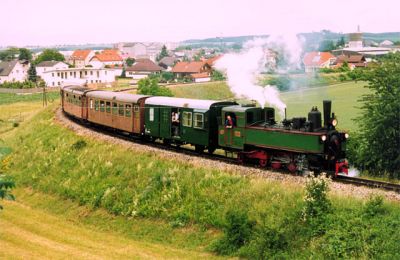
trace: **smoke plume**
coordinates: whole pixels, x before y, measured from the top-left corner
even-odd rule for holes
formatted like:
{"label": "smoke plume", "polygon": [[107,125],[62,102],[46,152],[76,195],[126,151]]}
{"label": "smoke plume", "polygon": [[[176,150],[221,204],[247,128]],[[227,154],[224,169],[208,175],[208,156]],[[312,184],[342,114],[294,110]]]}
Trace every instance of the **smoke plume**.
{"label": "smoke plume", "polygon": [[215,66],[218,70],[225,71],[228,79],[228,85],[237,98],[244,98],[257,101],[261,107],[264,107],[266,103],[278,109],[282,115],[286,106],[280,98],[278,90],[273,86],[261,86],[257,83],[259,74],[265,69],[265,49],[267,42],[265,39],[256,39],[248,42],[244,46],[244,50],[239,53],[233,53],[225,55],[217,61]]}

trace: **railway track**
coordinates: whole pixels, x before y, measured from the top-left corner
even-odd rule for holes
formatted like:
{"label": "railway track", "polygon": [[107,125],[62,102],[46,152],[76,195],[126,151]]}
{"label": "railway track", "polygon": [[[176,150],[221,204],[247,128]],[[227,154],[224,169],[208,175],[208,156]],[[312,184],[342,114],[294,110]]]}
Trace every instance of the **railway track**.
{"label": "railway track", "polygon": [[[164,150],[182,153],[193,156],[204,158],[211,160],[223,162],[231,164],[239,165],[243,165],[247,167],[262,169],[260,166],[248,163],[239,162],[236,158],[228,157],[218,154],[199,153],[194,150],[174,145],[168,145],[158,142],[150,142],[137,137],[132,136],[104,127],[87,123],[63,113],[65,117],[72,121],[76,123],[84,126],[91,129],[92,131],[115,137],[128,141],[143,145],[154,147]],[[397,184],[379,181],[372,180],[356,177],[352,177],[344,175],[337,175],[333,180],[341,183],[353,185],[386,190],[395,192],[400,193],[400,184]],[[282,173],[282,171],[275,171],[278,173]],[[270,170],[272,169],[265,168],[265,170]]]}
{"label": "railway track", "polygon": [[335,181],[338,181],[343,183],[361,186],[365,186],[373,188],[377,188],[386,190],[390,191],[394,191],[398,193],[400,193],[400,184],[397,184],[379,181],[366,179],[358,177],[353,177],[342,175],[338,175],[335,179]]}

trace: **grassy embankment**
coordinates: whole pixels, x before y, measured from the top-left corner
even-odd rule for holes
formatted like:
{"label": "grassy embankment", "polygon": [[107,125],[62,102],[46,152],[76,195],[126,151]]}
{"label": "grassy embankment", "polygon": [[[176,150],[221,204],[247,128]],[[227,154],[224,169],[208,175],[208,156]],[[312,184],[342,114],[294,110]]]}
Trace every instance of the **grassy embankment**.
{"label": "grassy embankment", "polygon": [[[334,210],[329,215],[326,233],[315,235],[301,218],[303,204],[303,189],[298,185],[265,180],[256,178],[246,178],[219,170],[170,160],[160,159],[157,154],[148,152],[127,150],[126,148],[78,136],[53,122],[53,110],[48,109],[34,117],[31,121],[21,124],[17,130],[1,135],[7,145],[15,151],[9,159],[9,173],[13,175],[18,185],[65,200],[82,205],[87,209],[77,221],[106,230],[115,230],[136,239],[148,242],[155,242],[186,249],[204,250],[218,234],[215,230],[223,228],[226,222],[225,215],[230,210],[246,211],[250,218],[258,226],[266,226],[279,231],[278,244],[284,246],[272,249],[268,247],[274,244],[274,237],[267,237],[267,250],[273,250],[278,255],[285,257],[309,258],[334,257],[371,257],[384,256],[393,257],[398,251],[397,242],[400,238],[397,231],[400,226],[400,208],[396,205],[386,202],[383,209],[375,216],[365,218],[365,207],[362,202],[331,194]],[[111,221],[100,222],[96,214],[99,209],[104,210]]]}

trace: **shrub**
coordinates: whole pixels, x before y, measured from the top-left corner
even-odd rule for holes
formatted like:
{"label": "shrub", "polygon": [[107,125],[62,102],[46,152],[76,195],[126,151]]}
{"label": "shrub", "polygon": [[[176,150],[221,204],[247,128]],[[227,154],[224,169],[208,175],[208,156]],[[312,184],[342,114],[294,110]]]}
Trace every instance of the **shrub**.
{"label": "shrub", "polygon": [[325,176],[325,173],[317,177],[309,177],[306,182],[306,194],[304,198],[305,204],[303,210],[303,220],[311,226],[314,235],[316,235],[324,233],[326,225],[327,216],[331,211],[331,203],[327,197],[327,193],[329,189],[330,179]]}
{"label": "shrub", "polygon": [[372,196],[367,202],[364,207],[364,212],[365,216],[369,217],[373,217],[384,213],[385,211],[384,207],[383,206],[383,197],[381,196]]}
{"label": "shrub", "polygon": [[36,84],[34,82],[30,81],[25,81],[23,82],[5,82],[1,84],[0,83],[0,88],[20,89],[27,89],[36,87]]}
{"label": "shrub", "polygon": [[224,230],[224,234],[222,238],[215,243],[212,247],[213,251],[219,254],[230,255],[235,253],[247,242],[249,242],[251,236],[254,223],[249,220],[247,212],[236,210],[231,210],[226,213],[226,225],[223,230]]}
{"label": "shrub", "polygon": [[266,83],[266,84],[276,86],[279,90],[280,91],[286,91],[290,89],[290,87],[291,83],[289,78],[284,76],[281,76],[277,77],[273,77],[267,80]]}

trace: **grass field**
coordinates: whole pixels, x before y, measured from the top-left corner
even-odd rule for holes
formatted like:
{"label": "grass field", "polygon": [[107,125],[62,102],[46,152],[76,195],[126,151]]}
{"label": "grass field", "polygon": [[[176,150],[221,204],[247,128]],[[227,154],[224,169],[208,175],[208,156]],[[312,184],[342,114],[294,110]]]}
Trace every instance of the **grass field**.
{"label": "grass field", "polygon": [[[119,219],[99,210],[95,212],[70,201],[62,200],[27,189],[19,189],[14,192],[18,199],[16,202],[4,202],[5,210],[0,212],[0,259],[11,259],[144,259],[167,258],[183,258],[187,259],[200,258],[216,258],[209,254],[188,250],[179,249],[159,243],[141,241],[134,239],[135,235],[121,235],[116,224]],[[82,224],[82,219],[86,219],[85,223],[96,219],[96,223],[86,223]],[[108,226],[107,230],[101,230],[97,224],[103,227]],[[166,232],[159,227],[154,226],[155,230]],[[185,233],[178,235],[176,231],[174,235],[185,236]],[[133,223],[132,226],[138,226],[139,223]],[[130,229],[132,233],[139,230]],[[185,239],[190,239],[187,234]]]}
{"label": "grass field", "polygon": [[229,88],[225,82],[209,82],[211,83],[189,84],[173,85],[169,86],[173,93],[175,97],[193,98],[200,99],[222,100],[225,99],[231,99],[235,96],[230,92]]}

